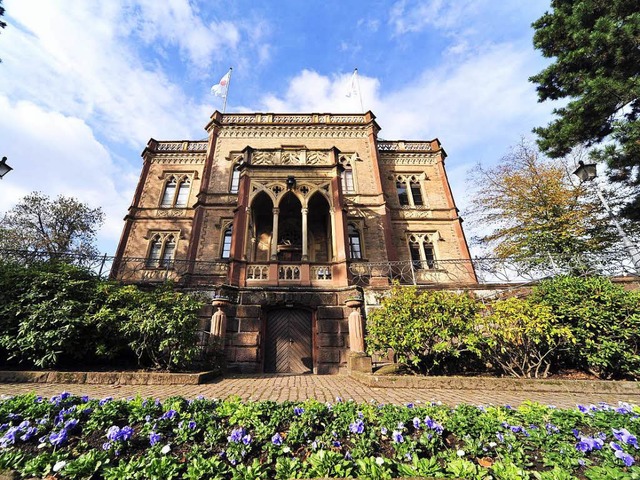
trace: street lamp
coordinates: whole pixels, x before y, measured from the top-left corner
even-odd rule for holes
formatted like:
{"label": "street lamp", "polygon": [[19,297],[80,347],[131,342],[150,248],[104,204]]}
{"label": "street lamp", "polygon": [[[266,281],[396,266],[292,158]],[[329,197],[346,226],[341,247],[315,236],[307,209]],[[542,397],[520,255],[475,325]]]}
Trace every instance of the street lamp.
{"label": "street lamp", "polygon": [[0,161],[0,179],[2,179],[7,173],[13,169],[13,168],[6,164],[7,158],[5,155]]}
{"label": "street lamp", "polygon": [[[636,270],[636,273],[640,273],[640,252],[636,246],[628,237],[611,209],[602,192],[597,182],[594,182],[596,192],[601,202],[608,214],[610,219],[614,224],[623,242],[623,245],[629,255]],[[597,175],[596,167],[595,163],[586,164],[582,161],[579,161],[579,167],[572,173],[579,178],[581,182],[591,181],[595,179]]]}

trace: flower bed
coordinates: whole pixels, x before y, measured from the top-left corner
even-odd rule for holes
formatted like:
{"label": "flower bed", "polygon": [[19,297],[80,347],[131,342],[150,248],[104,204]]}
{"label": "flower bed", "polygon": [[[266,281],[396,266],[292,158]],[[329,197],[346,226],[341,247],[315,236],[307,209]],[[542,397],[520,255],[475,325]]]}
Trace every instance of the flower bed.
{"label": "flower bed", "polygon": [[395,405],[363,404],[339,401],[329,405],[311,400],[302,403],[244,402],[236,399],[220,400],[171,398],[161,402],[153,399],[93,400],[64,393],[47,399],[31,394],[0,400],[0,469],[16,470],[24,477],[132,479],[144,478],[231,479],[338,477],[378,478],[417,477],[523,479],[640,479],[638,439],[640,407],[623,404],[614,407],[602,404],[568,410],[528,403],[518,408],[462,405],[452,408],[436,404]]}

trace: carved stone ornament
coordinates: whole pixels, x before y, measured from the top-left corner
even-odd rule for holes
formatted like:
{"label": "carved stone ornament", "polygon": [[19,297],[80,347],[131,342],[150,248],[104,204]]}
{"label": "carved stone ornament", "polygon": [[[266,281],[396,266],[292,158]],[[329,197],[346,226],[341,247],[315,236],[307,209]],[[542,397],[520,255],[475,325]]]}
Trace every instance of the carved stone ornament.
{"label": "carved stone ornament", "polygon": [[156,212],[156,216],[159,217],[163,218],[168,217],[182,217],[186,215],[186,209],[157,209]]}

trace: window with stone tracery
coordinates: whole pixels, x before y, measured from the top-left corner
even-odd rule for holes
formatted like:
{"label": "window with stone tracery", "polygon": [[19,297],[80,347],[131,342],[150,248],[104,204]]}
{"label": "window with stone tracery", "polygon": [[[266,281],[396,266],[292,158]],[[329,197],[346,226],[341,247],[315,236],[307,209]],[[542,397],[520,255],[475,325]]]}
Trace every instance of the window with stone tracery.
{"label": "window with stone tracery", "polygon": [[400,205],[410,207],[423,206],[425,205],[422,187],[421,175],[398,175],[396,178],[396,189]]}
{"label": "window with stone tracery", "polygon": [[172,268],[176,249],[176,234],[169,232],[158,232],[153,235],[150,241],[147,258],[145,264],[146,268]]}
{"label": "window with stone tracery", "polygon": [[425,234],[411,234],[408,238],[409,252],[414,269],[435,269],[435,254],[433,244],[429,235]]}
{"label": "window with stone tracery", "polygon": [[339,156],[339,161],[343,168],[340,174],[341,180],[342,190],[344,194],[352,194],[356,193],[353,167],[352,163],[356,158],[356,154],[343,154]]}
{"label": "window with stone tracery", "polygon": [[182,208],[187,207],[191,184],[191,178],[187,175],[171,175],[166,178],[160,205],[161,208]]}

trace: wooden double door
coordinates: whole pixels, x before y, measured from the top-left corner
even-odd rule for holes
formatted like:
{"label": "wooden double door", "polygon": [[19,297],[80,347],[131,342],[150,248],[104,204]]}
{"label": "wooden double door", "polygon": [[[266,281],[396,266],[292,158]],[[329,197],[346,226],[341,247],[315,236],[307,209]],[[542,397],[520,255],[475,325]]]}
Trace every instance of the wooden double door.
{"label": "wooden double door", "polygon": [[310,311],[288,308],[271,311],[267,316],[265,350],[265,372],[272,373],[293,373],[297,374],[312,373],[313,369],[312,348],[312,317]]}

